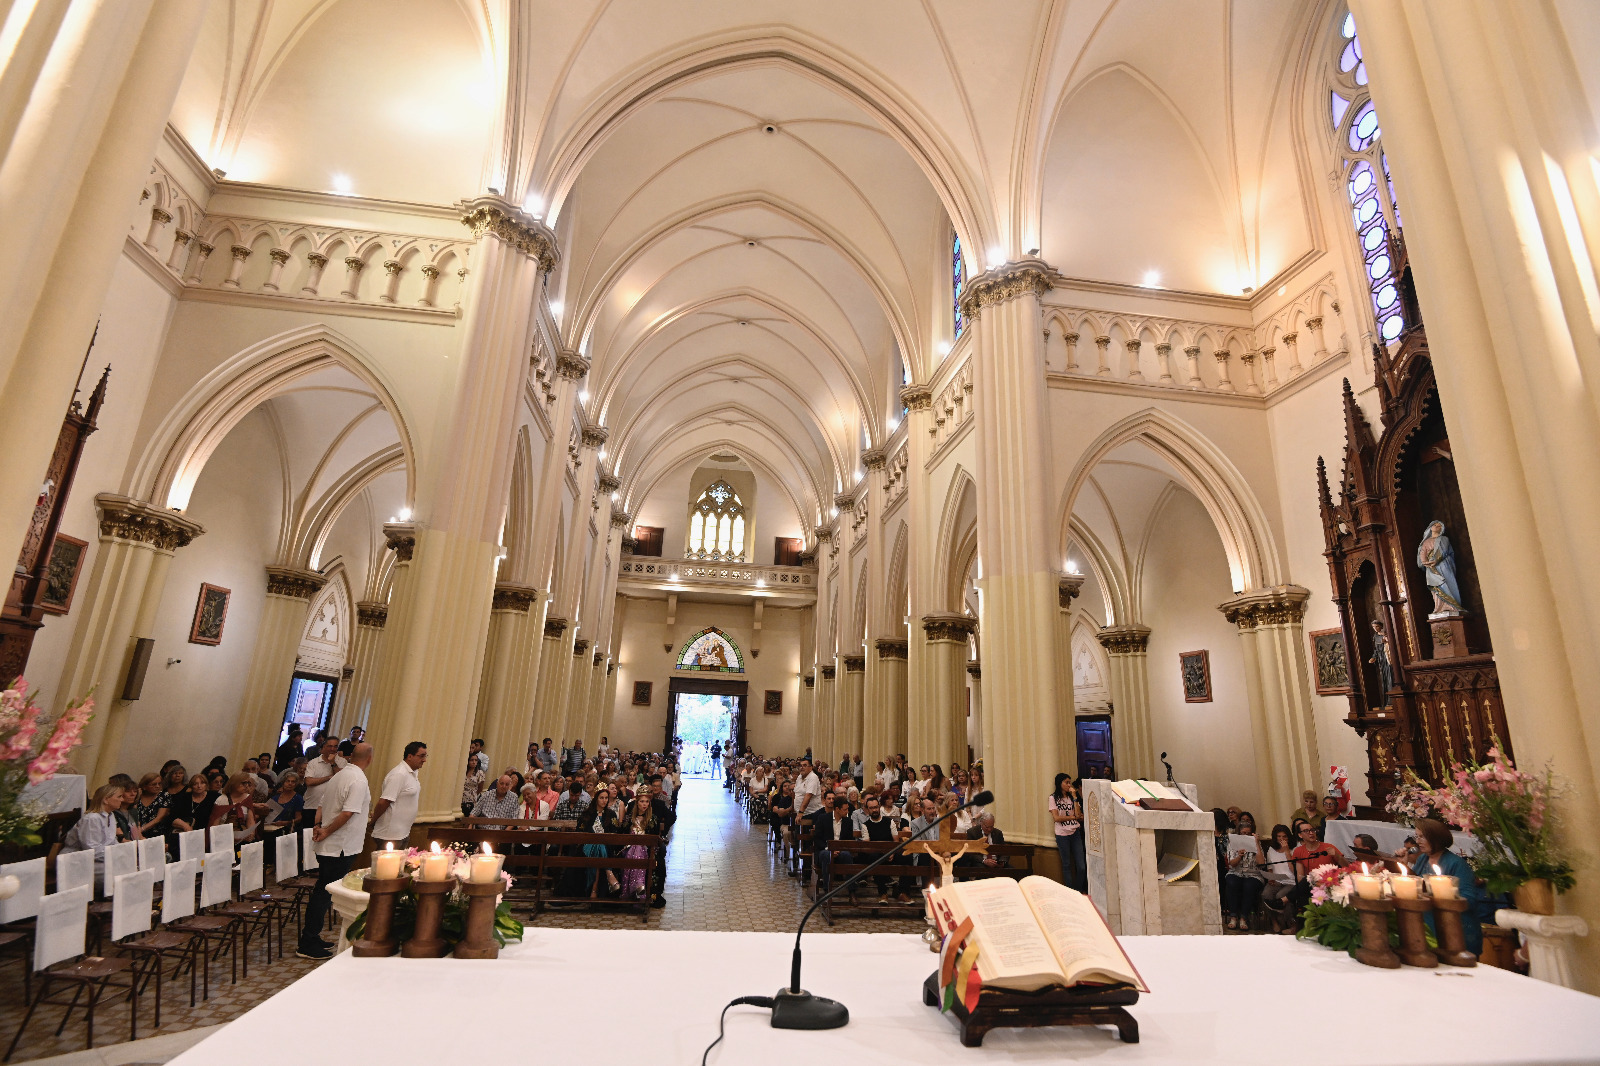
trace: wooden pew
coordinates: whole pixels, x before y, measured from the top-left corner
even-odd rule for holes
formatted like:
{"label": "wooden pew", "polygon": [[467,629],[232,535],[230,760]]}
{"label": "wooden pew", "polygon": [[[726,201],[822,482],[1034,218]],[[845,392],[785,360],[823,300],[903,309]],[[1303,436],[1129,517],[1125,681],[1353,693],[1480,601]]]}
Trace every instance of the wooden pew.
{"label": "wooden pew", "polygon": [[[635,907],[641,912],[641,920],[649,920],[649,879],[665,843],[658,835],[600,834],[539,827],[492,830],[464,825],[442,824],[428,827],[427,839],[445,845],[460,844],[469,851],[478,850],[485,841],[505,856],[505,868],[515,876],[532,881],[531,901],[534,917],[543,912],[549,891],[561,871],[573,869],[615,870],[644,869],[647,889],[638,901],[599,897],[556,897],[559,901],[597,905]],[[603,844],[619,849],[637,844],[648,849],[644,859],[629,859],[620,854],[612,856],[589,856],[581,854],[563,854],[564,848],[579,848],[586,844]],[[532,847],[531,852],[517,853],[516,846]],[[491,820],[495,824],[510,824],[503,820]]]}
{"label": "wooden pew", "polygon": [[[871,902],[859,903],[847,894],[845,902],[828,901],[821,909],[829,925],[834,924],[835,911],[840,917],[877,916],[924,917],[920,894],[912,905],[892,901],[880,904],[876,901],[878,876],[889,876],[897,882],[902,878],[916,878],[918,892],[938,874],[938,866],[913,863],[911,855],[904,855],[881,866],[855,886],[868,888]],[[1025,844],[990,845],[987,853],[1006,858],[1006,865],[995,867],[957,864],[951,872],[957,881],[1003,876],[1019,879],[1033,874],[1034,846]],[[832,840],[825,844],[831,856],[846,851],[853,857],[850,863],[831,862],[831,887],[836,887],[868,866],[874,859],[894,846],[893,842],[848,840]],[[892,891],[898,891],[897,883]]]}

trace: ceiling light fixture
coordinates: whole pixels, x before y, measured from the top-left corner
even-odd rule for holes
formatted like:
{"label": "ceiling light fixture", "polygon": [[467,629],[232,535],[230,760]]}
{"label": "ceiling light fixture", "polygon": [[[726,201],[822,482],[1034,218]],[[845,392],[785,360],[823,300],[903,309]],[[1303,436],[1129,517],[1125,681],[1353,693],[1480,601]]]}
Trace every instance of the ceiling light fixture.
{"label": "ceiling light fixture", "polygon": [[350,195],[353,190],[353,183],[350,177],[344,174],[333,174],[331,180],[333,190],[336,194],[343,195]]}
{"label": "ceiling light fixture", "polygon": [[767,134],[775,134],[777,131],[777,125],[769,123],[762,127],[763,132]]}
{"label": "ceiling light fixture", "polygon": [[602,448],[598,453],[598,460],[604,461],[607,457],[607,452]]}
{"label": "ceiling light fixture", "polygon": [[752,248],[757,247],[757,241],[754,239],[748,239],[746,242],[747,247],[751,247]]}
{"label": "ceiling light fixture", "polygon": [[620,492],[612,492],[611,498],[614,503],[621,501]]}
{"label": "ceiling light fixture", "polygon": [[1004,266],[1006,261],[1004,251],[998,247],[992,247],[987,250],[986,268],[990,270],[994,270]]}
{"label": "ceiling light fixture", "polygon": [[413,512],[410,508],[403,508],[399,511],[400,521],[404,522],[408,522],[411,520]]}
{"label": "ceiling light fixture", "polygon": [[1143,274],[1142,287],[1158,287],[1160,283],[1160,275],[1158,271],[1154,270],[1148,270]]}

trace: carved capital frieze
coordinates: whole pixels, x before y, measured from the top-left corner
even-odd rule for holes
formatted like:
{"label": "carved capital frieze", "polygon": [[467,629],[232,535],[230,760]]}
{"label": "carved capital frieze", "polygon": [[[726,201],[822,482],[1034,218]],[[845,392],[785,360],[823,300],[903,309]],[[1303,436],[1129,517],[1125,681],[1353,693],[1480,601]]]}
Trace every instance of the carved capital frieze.
{"label": "carved capital frieze", "polygon": [[1097,639],[1110,654],[1144,654],[1147,650],[1151,629],[1147,626],[1135,624],[1105,627],[1096,634]]}
{"label": "carved capital frieze", "polygon": [[386,625],[388,610],[388,603],[373,601],[358,601],[356,605],[358,625],[370,628],[383,629]]}
{"label": "carved capital frieze", "polygon": [[492,610],[504,610],[526,612],[537,603],[539,592],[537,588],[507,583],[497,583],[494,588],[492,604]]}
{"label": "carved capital frieze", "polygon": [[838,508],[841,512],[854,510],[856,503],[855,497],[852,494],[842,493],[835,496],[834,501],[834,506]]}
{"label": "carved capital frieze", "polygon": [[203,527],[173,511],[159,509],[136,499],[111,493],[102,493],[95,497],[102,537],[149,544],[160,550],[173,552],[204,533]]}
{"label": "carved capital frieze", "polygon": [[816,678],[814,674],[809,673],[803,677],[803,682],[806,688],[810,689],[814,689],[816,682]]}
{"label": "carved capital frieze", "polygon": [[908,641],[903,639],[889,638],[879,638],[874,642],[880,660],[906,660],[908,656]]}
{"label": "carved capital frieze", "polygon": [[835,680],[837,670],[836,665],[823,665],[819,668],[822,676],[822,680],[831,682]]}
{"label": "carved capital frieze", "polygon": [[932,402],[932,391],[930,387],[924,384],[911,384],[902,388],[899,395],[903,405],[911,411],[924,410],[931,408]]}
{"label": "carved capital frieze", "polygon": [[568,620],[560,617],[546,617],[544,624],[544,630],[543,634],[545,639],[560,639],[569,624]]}
{"label": "carved capital frieze", "polygon": [[967,663],[965,668],[968,675],[975,681],[981,681],[981,660],[972,660]]}
{"label": "carved capital frieze", "polygon": [[559,376],[571,380],[580,380],[588,374],[591,362],[576,351],[563,350],[556,355],[555,366],[556,372]]}
{"label": "carved capital frieze", "polygon": [[842,656],[840,659],[845,669],[846,673],[860,673],[864,672],[865,666],[865,656]]}
{"label": "carved capital frieze", "polygon": [[415,525],[408,523],[390,523],[384,525],[383,531],[388,549],[395,552],[397,561],[409,563],[413,556],[416,540]]}
{"label": "carved capital frieze", "polygon": [[283,567],[270,566],[266,568],[267,574],[267,594],[310,600],[318,593],[327,582],[328,578],[324,575],[316,572]]}
{"label": "carved capital frieze", "polygon": [[1235,624],[1242,630],[1252,630],[1262,626],[1298,624],[1302,621],[1310,594],[1309,590],[1296,585],[1283,585],[1253,590],[1223,603],[1219,607],[1227,620]]}
{"label": "carved capital frieze", "polygon": [[1083,574],[1072,574],[1062,574],[1058,583],[1059,608],[1064,609],[1069,608],[1071,601],[1079,595],[1085,579]]}
{"label": "carved capital frieze", "polygon": [[887,458],[887,453],[883,448],[877,447],[866,451],[861,454],[861,461],[868,470],[878,470],[884,468]]}
{"label": "carved capital frieze", "polygon": [[459,202],[456,206],[461,213],[460,221],[470,229],[476,240],[491,235],[537,261],[541,272],[549,273],[558,262],[559,252],[555,233],[546,225],[498,196],[482,196]]}
{"label": "carved capital frieze", "polygon": [[609,437],[609,431],[603,426],[593,423],[585,422],[581,430],[581,442],[585,447],[598,448],[606,443]]}
{"label": "carved capital frieze", "polygon": [[610,522],[613,527],[620,528],[631,528],[633,521],[633,516],[627,512],[623,511],[614,511],[610,517]]}
{"label": "carved capital frieze", "polygon": [[978,318],[983,307],[1004,303],[1024,295],[1039,295],[1050,290],[1063,276],[1038,257],[1028,257],[984,272],[971,279],[964,288],[961,300],[961,313],[968,318]]}
{"label": "carved capital frieze", "polygon": [[587,653],[591,645],[592,641],[586,638],[579,638],[574,641],[574,657],[580,657]]}
{"label": "carved capital frieze", "polygon": [[965,644],[970,636],[978,631],[977,619],[969,615],[958,613],[941,612],[924,616],[922,622],[925,636],[928,641],[950,642]]}
{"label": "carved capital frieze", "polygon": [[608,496],[616,491],[620,487],[621,481],[615,474],[603,472],[598,476],[598,485],[602,492]]}
{"label": "carved capital frieze", "polygon": [[603,661],[605,657],[604,650],[596,649],[592,655],[592,664],[595,666],[599,666]]}

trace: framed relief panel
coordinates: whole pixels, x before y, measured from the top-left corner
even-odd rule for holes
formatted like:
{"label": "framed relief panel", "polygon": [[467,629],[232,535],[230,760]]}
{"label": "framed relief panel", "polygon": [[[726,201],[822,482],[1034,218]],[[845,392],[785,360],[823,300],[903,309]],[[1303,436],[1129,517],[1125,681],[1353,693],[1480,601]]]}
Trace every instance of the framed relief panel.
{"label": "framed relief panel", "polygon": [[1185,702],[1191,703],[1212,702],[1212,686],[1209,665],[1209,652],[1204,650],[1179,653],[1180,670]]}
{"label": "framed relief panel", "polygon": [[653,682],[649,681],[634,681],[633,688],[632,704],[636,706],[649,706],[652,700]]}
{"label": "framed relief panel", "polygon": [[1349,695],[1352,691],[1347,648],[1342,629],[1334,628],[1309,632],[1316,691],[1319,695]]}
{"label": "framed relief panel", "polygon": [[41,611],[51,614],[65,614],[69,611],[87,548],[87,542],[58,532],[55,538],[47,566],[44,582],[38,597],[37,605]]}
{"label": "framed relief panel", "polygon": [[781,715],[783,704],[783,692],[779,690],[765,690],[764,697],[764,713],[770,715]]}
{"label": "framed relief panel", "polygon": [[215,646],[221,643],[226,616],[231,596],[231,590],[207,583],[202,583],[193,617],[189,642],[198,644]]}

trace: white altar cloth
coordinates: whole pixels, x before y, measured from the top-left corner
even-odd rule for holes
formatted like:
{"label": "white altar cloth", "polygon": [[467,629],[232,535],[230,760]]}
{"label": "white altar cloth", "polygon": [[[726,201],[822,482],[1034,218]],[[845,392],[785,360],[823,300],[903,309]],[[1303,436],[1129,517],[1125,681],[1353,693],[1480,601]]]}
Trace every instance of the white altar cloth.
{"label": "white altar cloth", "polygon": [[[1325,827],[1324,839],[1337,847],[1348,857],[1352,855],[1354,836],[1365,833],[1374,837],[1380,851],[1390,855],[1397,852],[1404,843],[1406,837],[1414,835],[1414,830],[1403,824],[1370,820],[1334,820]],[[1453,831],[1454,842],[1450,850],[1465,858],[1477,853],[1481,846],[1475,836],[1461,831]]]}
{"label": "white altar cloth", "polygon": [[[742,1006],[729,1010],[726,1040],[711,1053],[711,1064],[839,1062],[868,1063],[1058,1062],[1271,1064],[1302,1061],[1252,1020],[1333,1016],[1319,1040],[1328,1061],[1354,1061],[1338,1047],[1383,1048],[1383,1061],[1450,1063],[1600,1063],[1600,999],[1493,968],[1377,970],[1316,945],[1270,936],[1158,936],[1122,939],[1152,991],[1129,1010],[1140,1023],[1142,1043],[1123,1046],[1109,1030],[994,1030],[979,1049],[962,1048],[954,1021],[921,1003],[921,985],[937,959],[916,936],[903,934],[823,934],[806,938],[804,987],[847,1004],[851,1023],[833,1032],[771,1030],[766,1011]],[[173,1060],[176,1066],[255,1062],[312,1019],[338,1017],[344,1038],[296,1042],[296,1066],[366,1061],[386,1046],[406,1062],[514,1062],[539,1055],[530,1046],[585,1048],[576,1058],[593,1063],[695,1064],[715,1035],[722,1005],[741,995],[771,995],[788,977],[792,935],[750,933],[554,930],[529,926],[526,940],[493,961],[358,959],[344,952]],[[1415,1028],[1423,1017],[1438,1021],[1424,1039]],[[642,1042],[642,1050],[623,1050],[615,1042]]]}
{"label": "white altar cloth", "polygon": [[43,806],[49,814],[65,813],[76,810],[81,811],[86,809],[86,777],[82,775],[60,774],[41,783],[24,786],[19,795],[19,803],[25,806]]}

